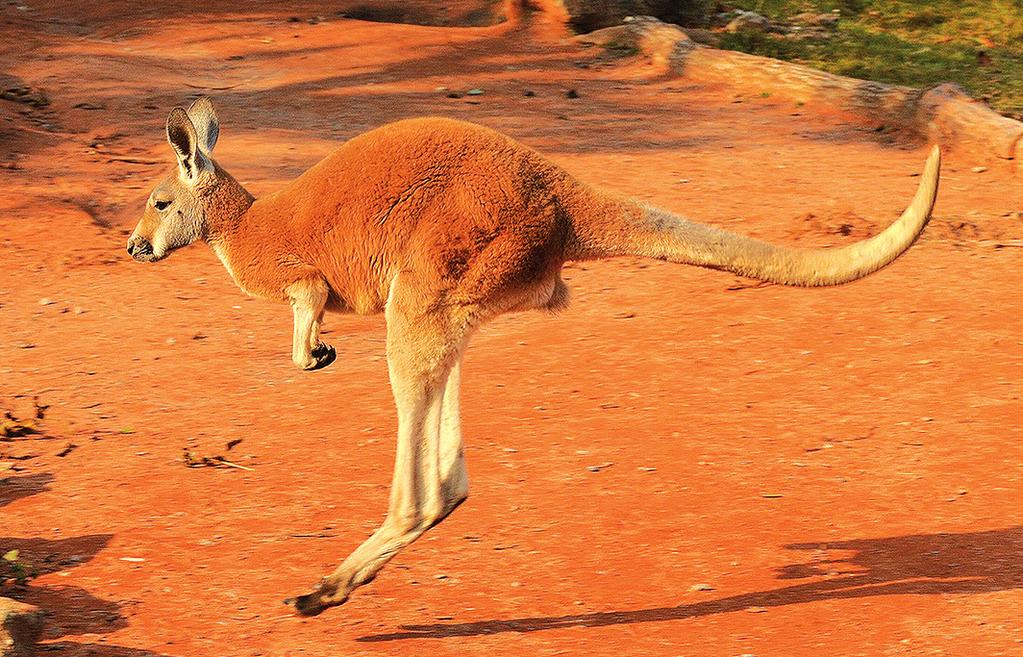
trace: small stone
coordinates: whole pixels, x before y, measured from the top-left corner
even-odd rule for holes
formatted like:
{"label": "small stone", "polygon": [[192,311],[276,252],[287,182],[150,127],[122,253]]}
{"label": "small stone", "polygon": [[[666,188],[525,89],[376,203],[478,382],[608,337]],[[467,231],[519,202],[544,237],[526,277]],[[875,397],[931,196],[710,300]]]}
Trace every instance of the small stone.
{"label": "small stone", "polygon": [[176,338],[170,337],[165,340],[166,345],[173,345],[177,343],[177,342]]}
{"label": "small stone", "polygon": [[982,173],[986,171],[987,171],[987,167],[983,166],[976,166],[971,169],[972,172],[977,173]]}
{"label": "small stone", "polygon": [[482,95],[485,93],[483,89],[475,88],[468,91],[467,90],[467,95],[474,96]]}
{"label": "small stone", "polygon": [[714,587],[707,584],[704,584],[695,584],[690,587],[690,591],[696,592],[701,591],[714,591],[715,589]]}
{"label": "small stone", "polygon": [[568,89],[565,94],[566,98],[571,99],[578,99],[580,96],[576,89]]}
{"label": "small stone", "polygon": [[612,466],[614,464],[611,462],[607,462],[597,465],[592,465],[587,467],[588,471],[596,473],[601,471]]}
{"label": "small stone", "polygon": [[771,27],[770,20],[760,14],[750,11],[739,11],[737,15],[726,25],[725,30],[732,33],[743,31],[769,31]]}
{"label": "small stone", "polygon": [[81,315],[85,313],[85,309],[80,306],[75,306],[73,309],[74,314],[77,315]]}
{"label": "small stone", "polygon": [[44,297],[39,300],[38,304],[41,306],[46,306],[51,305],[55,303],[55,301],[49,298]]}
{"label": "small stone", "polygon": [[523,94],[523,96],[528,97],[535,97],[536,95],[535,91],[529,90],[525,90]]}

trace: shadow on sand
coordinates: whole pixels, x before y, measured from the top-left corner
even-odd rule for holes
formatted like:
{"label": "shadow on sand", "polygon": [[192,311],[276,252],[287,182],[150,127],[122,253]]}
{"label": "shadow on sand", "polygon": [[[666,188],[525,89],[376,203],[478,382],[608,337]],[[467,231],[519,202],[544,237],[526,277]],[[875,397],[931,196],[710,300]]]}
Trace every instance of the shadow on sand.
{"label": "shadow on sand", "polygon": [[[23,587],[7,587],[0,590],[0,594],[37,606],[45,612],[44,640],[54,639],[75,635],[108,633],[127,626],[118,603],[96,597],[80,587],[72,586],[42,586],[31,585]],[[66,570],[87,562],[108,545],[112,534],[93,534],[53,540],[40,538],[24,538],[0,536],[0,554],[17,548],[19,561],[30,565],[39,576]],[[90,655],[98,657],[164,657],[152,652],[107,645],[82,644],[64,641],[39,645],[39,651],[65,655]],[[48,491],[54,477],[48,473],[0,478],[0,507],[26,497]]]}
{"label": "shadow on sand", "polygon": [[[746,593],[704,602],[666,607],[569,615],[486,620],[463,623],[442,623],[402,626],[400,632],[363,636],[358,641],[369,642],[485,635],[506,632],[532,632],[571,627],[591,627],[675,620],[739,611],[755,607],[776,607],[825,600],[860,598],[885,595],[978,593],[1023,588],[1023,571],[1018,564],[1023,551],[1023,525],[1005,529],[959,534],[943,533],[831,542],[791,544],[788,549],[813,552],[813,557],[806,562],[788,565],[779,569],[778,578],[783,580],[815,578],[815,581],[765,591]],[[837,551],[853,553],[847,556],[833,557]]]}

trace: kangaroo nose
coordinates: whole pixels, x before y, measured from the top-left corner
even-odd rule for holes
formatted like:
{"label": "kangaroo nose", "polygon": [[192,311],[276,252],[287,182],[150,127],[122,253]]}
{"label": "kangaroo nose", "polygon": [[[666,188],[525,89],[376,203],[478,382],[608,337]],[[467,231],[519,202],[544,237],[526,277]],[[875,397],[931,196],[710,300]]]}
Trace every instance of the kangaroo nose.
{"label": "kangaroo nose", "polygon": [[127,251],[134,259],[140,259],[153,254],[153,247],[149,241],[140,237],[132,237],[127,244]]}

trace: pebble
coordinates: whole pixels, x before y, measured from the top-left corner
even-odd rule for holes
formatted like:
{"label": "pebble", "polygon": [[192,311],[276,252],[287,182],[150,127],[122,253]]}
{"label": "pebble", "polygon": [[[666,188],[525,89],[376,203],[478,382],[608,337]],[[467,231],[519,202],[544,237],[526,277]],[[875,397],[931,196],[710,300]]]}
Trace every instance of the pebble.
{"label": "pebble", "polygon": [[41,306],[46,306],[51,305],[55,303],[55,301],[49,298],[44,297],[39,300],[38,304]]}
{"label": "pebble", "polygon": [[982,173],[986,171],[987,171],[987,167],[981,166],[976,166],[971,169],[972,172],[977,173]]}

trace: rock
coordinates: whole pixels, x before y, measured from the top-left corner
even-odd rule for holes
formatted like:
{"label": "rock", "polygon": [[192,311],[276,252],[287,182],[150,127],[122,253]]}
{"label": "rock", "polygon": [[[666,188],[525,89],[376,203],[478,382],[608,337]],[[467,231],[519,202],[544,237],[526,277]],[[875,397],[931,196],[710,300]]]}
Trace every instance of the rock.
{"label": "rock", "polygon": [[726,25],[725,30],[732,33],[743,31],[757,31],[764,32],[773,31],[773,27],[771,21],[762,15],[751,11],[739,11],[735,17]]}
{"label": "rock", "polygon": [[718,28],[726,26],[736,15],[740,10],[735,10],[733,11],[721,12],[713,15],[710,20],[710,26]]}
{"label": "rock", "polygon": [[44,614],[41,610],[33,606],[5,598],[0,598],[0,657],[33,657],[35,653],[34,645],[42,634]]}
{"label": "rock", "polygon": [[982,173],[986,171],[987,171],[987,167],[981,166],[976,166],[971,168],[971,171],[975,173]]}
{"label": "rock", "polygon": [[585,46],[611,47],[629,49],[641,53],[657,66],[669,68],[679,57],[681,52],[687,52],[696,46],[682,29],[675,25],[666,24],[652,17],[634,17],[623,24],[576,37],[576,41]]}

